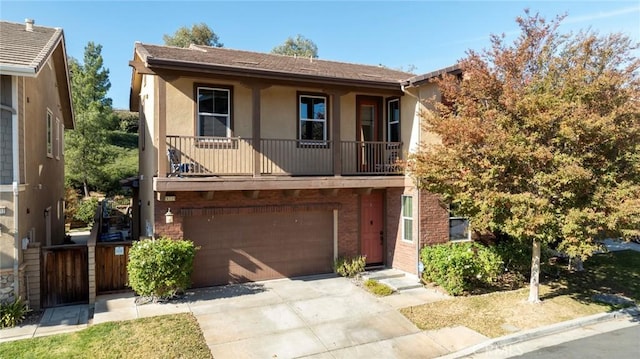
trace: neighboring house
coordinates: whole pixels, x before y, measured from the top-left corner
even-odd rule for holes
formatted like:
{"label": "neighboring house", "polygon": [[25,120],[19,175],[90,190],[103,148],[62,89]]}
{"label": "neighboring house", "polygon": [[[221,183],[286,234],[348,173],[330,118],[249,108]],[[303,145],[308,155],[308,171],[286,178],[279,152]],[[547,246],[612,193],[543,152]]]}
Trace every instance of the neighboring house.
{"label": "neighboring house", "polygon": [[[24,298],[37,297],[31,307],[39,307],[39,247],[60,244],[64,241],[64,152],[63,144],[64,130],[73,128],[74,122],[63,29],[36,26],[28,19],[25,24],[0,21],[0,249],[0,301],[11,300],[17,294]],[[36,248],[34,257],[26,261],[25,255],[30,248]]]}
{"label": "neighboring house", "polygon": [[417,190],[411,178],[404,175],[396,164],[421,142],[437,142],[438,138],[421,130],[420,112],[424,109],[423,100],[439,95],[436,87],[428,79],[457,69],[451,68],[420,76],[379,67],[200,46],[179,48],[136,43],[133,58],[130,109],[140,113],[140,149],[139,206],[141,236],[191,239],[200,247],[194,263],[193,284],[197,287],[331,272],[334,259],[340,256],[366,255],[367,265],[391,267],[418,274],[418,249],[427,244],[449,241],[449,213],[436,196]]}

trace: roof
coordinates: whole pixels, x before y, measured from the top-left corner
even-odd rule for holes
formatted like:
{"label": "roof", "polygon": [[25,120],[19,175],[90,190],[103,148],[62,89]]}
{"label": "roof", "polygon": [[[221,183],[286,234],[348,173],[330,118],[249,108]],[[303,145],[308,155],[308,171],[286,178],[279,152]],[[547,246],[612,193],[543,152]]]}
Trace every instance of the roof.
{"label": "roof", "polygon": [[403,82],[403,86],[418,86],[423,84],[434,78],[438,77],[446,73],[457,75],[462,73],[461,68],[457,65],[453,65],[448,67],[447,67],[427,73],[420,75],[414,76],[410,78]]}
{"label": "roof", "polygon": [[14,76],[37,77],[40,71],[51,58],[55,66],[55,79],[60,99],[61,110],[63,114],[65,129],[75,128],[71,96],[71,90],[63,30],[59,28],[53,28],[41,26],[32,26],[32,31],[27,31],[24,23],[20,24],[6,21],[0,21],[0,74]]}
{"label": "roof", "polygon": [[35,76],[48,59],[51,54],[62,38],[63,34],[62,29],[39,26],[33,26],[33,31],[26,31],[25,24],[21,24],[3,21],[0,21],[0,73],[25,76],[31,75]]}
{"label": "roof", "polygon": [[288,78],[311,79],[332,81],[341,80],[366,83],[393,84],[397,86],[404,80],[412,76],[412,74],[390,69],[384,67],[322,60],[316,58],[298,57],[254,52],[205,46],[193,45],[189,48],[182,48],[136,43],[136,52],[149,68],[180,64],[187,67],[203,69],[218,69],[235,70],[239,72],[249,72],[272,76],[282,76]]}

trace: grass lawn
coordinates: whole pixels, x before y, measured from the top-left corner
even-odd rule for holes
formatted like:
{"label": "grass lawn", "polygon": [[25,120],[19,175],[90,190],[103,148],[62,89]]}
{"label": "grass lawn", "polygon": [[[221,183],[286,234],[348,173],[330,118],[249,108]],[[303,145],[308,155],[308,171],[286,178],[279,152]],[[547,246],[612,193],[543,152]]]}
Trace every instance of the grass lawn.
{"label": "grass lawn", "polygon": [[595,255],[584,263],[585,272],[568,272],[564,266],[559,265],[551,268],[558,271],[559,279],[547,281],[540,286],[541,304],[531,304],[526,301],[528,297],[528,287],[516,290],[464,297],[458,297],[443,301],[402,309],[402,313],[423,330],[429,330],[460,325],[465,326],[489,337],[496,337],[509,334],[517,330],[525,330],[620,308],[614,306],[592,301],[592,295],[599,293],[606,293],[622,295],[640,303],[640,252],[623,251]]}
{"label": "grass lawn", "polygon": [[0,357],[5,358],[212,358],[196,320],[191,313],[144,318],[128,321],[111,322],[95,325],[78,332],[0,343]]}

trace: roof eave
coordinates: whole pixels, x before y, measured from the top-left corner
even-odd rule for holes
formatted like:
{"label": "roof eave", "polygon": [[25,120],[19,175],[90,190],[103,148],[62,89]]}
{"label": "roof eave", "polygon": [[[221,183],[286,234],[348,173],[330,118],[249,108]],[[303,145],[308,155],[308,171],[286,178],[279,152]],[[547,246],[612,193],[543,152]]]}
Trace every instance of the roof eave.
{"label": "roof eave", "polygon": [[146,68],[153,69],[178,70],[188,72],[199,72],[216,73],[228,75],[259,77],[263,79],[275,79],[296,80],[301,81],[336,85],[357,86],[393,90],[399,90],[401,81],[382,81],[354,79],[301,74],[260,69],[241,67],[236,67],[201,63],[197,62],[179,61],[169,59],[146,57]]}
{"label": "roof eave", "polygon": [[22,65],[0,64],[0,74],[5,75],[14,76],[33,77],[37,77],[37,69],[34,67],[26,66]]}

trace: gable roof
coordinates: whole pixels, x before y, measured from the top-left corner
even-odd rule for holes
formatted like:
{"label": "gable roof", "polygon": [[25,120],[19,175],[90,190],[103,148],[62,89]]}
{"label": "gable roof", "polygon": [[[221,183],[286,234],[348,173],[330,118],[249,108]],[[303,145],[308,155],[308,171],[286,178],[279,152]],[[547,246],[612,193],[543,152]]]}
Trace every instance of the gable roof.
{"label": "gable roof", "polygon": [[399,83],[413,75],[383,67],[322,60],[314,58],[298,57],[196,45],[192,45],[188,48],[171,47],[136,43],[135,52],[148,69],[168,69],[213,72],[223,70],[227,73],[239,75],[251,73],[252,77],[279,78],[305,80],[330,83],[341,82],[355,84],[399,87]]}
{"label": "gable roof", "polygon": [[4,74],[24,76],[35,75],[46,62],[63,36],[62,29],[39,26],[33,26],[33,31],[26,31],[24,24],[0,21],[0,71]]}
{"label": "gable roof", "polygon": [[56,65],[55,74],[66,129],[74,127],[74,116],[72,107],[71,92],[63,30],[59,28],[53,28],[41,26],[32,26],[32,31],[27,31],[25,24],[16,23],[5,21],[0,21],[0,74],[13,76],[36,77],[45,64],[52,58]]}

